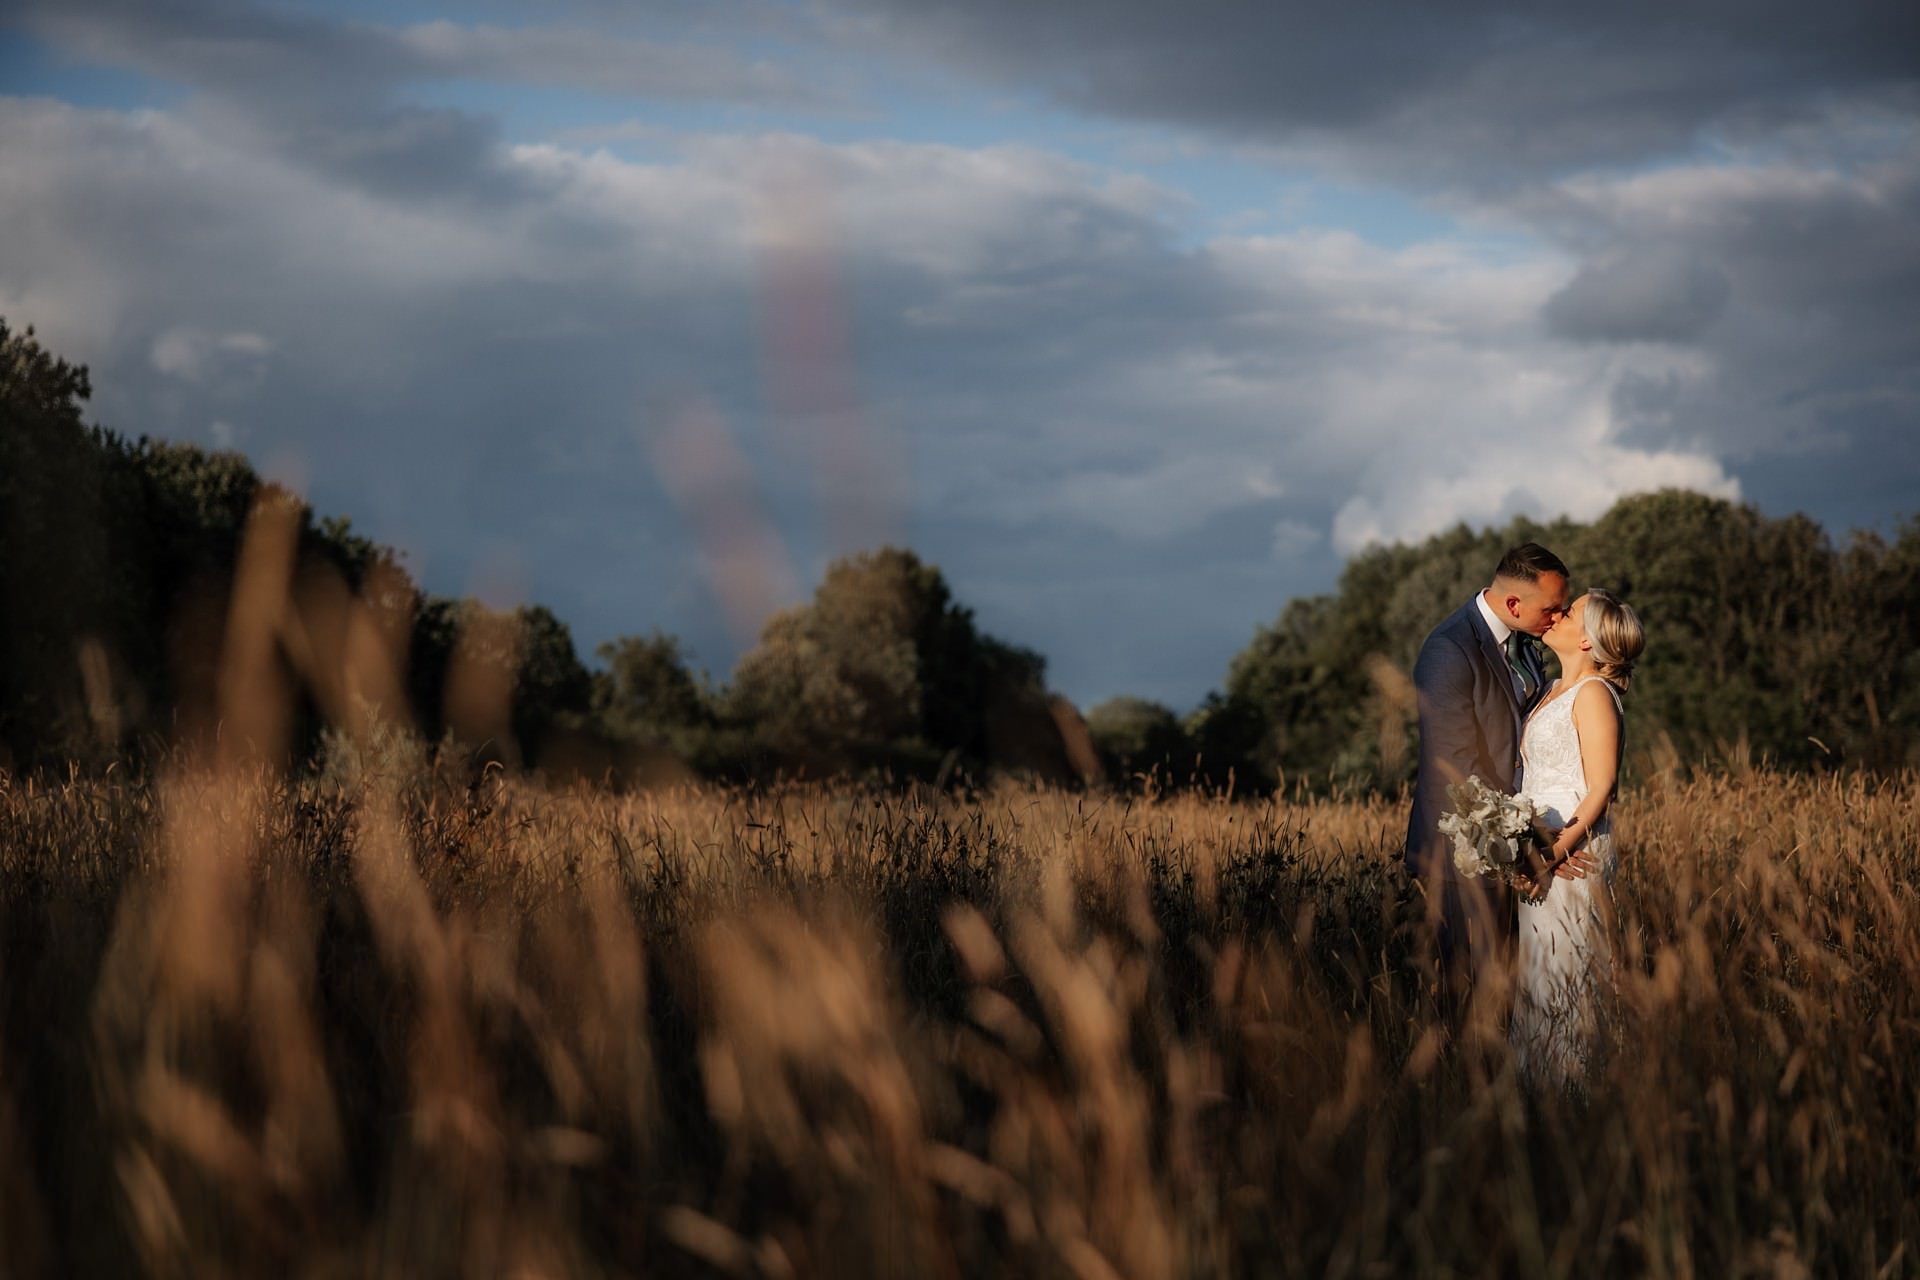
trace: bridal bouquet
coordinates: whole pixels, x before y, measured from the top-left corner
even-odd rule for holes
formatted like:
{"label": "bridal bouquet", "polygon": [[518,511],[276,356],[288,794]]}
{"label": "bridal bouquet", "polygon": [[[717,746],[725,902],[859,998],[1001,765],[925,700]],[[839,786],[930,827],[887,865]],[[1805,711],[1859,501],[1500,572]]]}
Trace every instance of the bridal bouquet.
{"label": "bridal bouquet", "polygon": [[1438,829],[1451,839],[1455,869],[1469,878],[1497,874],[1510,883],[1523,874],[1531,879],[1537,863],[1535,847],[1547,842],[1539,822],[1542,812],[1529,799],[1495,790],[1473,774],[1462,784],[1450,784],[1447,789],[1455,809],[1439,818]]}

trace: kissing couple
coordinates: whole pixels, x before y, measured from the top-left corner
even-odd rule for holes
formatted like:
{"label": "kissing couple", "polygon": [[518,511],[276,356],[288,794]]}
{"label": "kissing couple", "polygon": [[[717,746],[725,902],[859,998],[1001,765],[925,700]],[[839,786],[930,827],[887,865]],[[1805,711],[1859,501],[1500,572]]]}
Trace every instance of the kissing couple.
{"label": "kissing couple", "polygon": [[[1531,541],[1507,551],[1495,568],[1492,581],[1428,634],[1414,668],[1421,748],[1404,853],[1407,869],[1425,886],[1436,933],[1439,992],[1443,1008],[1458,1013],[1470,995],[1504,989],[1490,980],[1499,965],[1514,965],[1508,1038],[1522,1079],[1532,1086],[1575,1084],[1582,1078],[1595,1034],[1597,990],[1611,973],[1612,886],[1618,863],[1609,816],[1624,746],[1623,696],[1644,646],[1644,630],[1632,608],[1598,587],[1569,602],[1570,574],[1559,556]],[[1447,788],[1476,777],[1489,787],[1531,800],[1552,843],[1511,886],[1497,877],[1464,875],[1457,867],[1439,821],[1453,809]],[[1549,681],[1536,640],[1555,657],[1559,678]]]}

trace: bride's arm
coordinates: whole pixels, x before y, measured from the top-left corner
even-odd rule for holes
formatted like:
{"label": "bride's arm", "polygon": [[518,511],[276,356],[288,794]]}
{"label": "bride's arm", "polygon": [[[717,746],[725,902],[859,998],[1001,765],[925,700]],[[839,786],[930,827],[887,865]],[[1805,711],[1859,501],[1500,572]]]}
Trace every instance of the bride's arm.
{"label": "bride's arm", "polygon": [[1597,681],[1584,686],[1576,693],[1573,712],[1587,794],[1568,819],[1553,847],[1555,860],[1563,860],[1586,839],[1592,828],[1609,806],[1617,783],[1621,739],[1619,714],[1610,691]]}

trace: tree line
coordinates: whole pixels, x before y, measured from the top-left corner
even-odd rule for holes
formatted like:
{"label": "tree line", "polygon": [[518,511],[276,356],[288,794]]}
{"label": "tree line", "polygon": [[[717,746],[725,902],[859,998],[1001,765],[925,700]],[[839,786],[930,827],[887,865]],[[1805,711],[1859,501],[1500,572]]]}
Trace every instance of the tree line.
{"label": "tree line", "polygon": [[[1186,713],[1139,698],[1114,698],[1082,716],[1046,686],[1043,656],[982,632],[936,566],[889,547],[834,562],[807,602],[774,616],[724,684],[694,673],[679,639],[656,630],[600,645],[589,669],[564,622],[537,604],[504,611],[420,591],[394,552],[262,480],[242,455],[119,435],[84,421],[89,375],[0,321],[0,767],[23,769],[134,762],[233,730],[218,717],[246,599],[244,555],[270,516],[283,533],[288,624],[273,630],[272,676],[291,710],[281,748],[293,764],[325,767],[344,752],[341,721],[381,725],[388,737],[562,777],[630,781],[695,776],[738,780],[851,774],[944,780],[1003,774],[1120,785],[1393,790],[1408,780],[1416,757],[1411,665],[1425,632],[1484,583],[1505,547],[1533,538],[1561,553],[1581,587],[1604,584],[1632,601],[1650,638],[1629,705],[1635,768],[1769,761],[1786,768],[1896,768],[1920,761],[1920,521],[1907,521],[1892,541],[1860,533],[1838,546],[1817,523],[1679,490],[1626,498],[1599,520],[1453,530],[1416,545],[1376,546],[1351,559],[1334,592],[1289,602],[1231,663],[1220,688]],[[358,643],[385,644],[400,675],[391,687],[341,688],[336,655]]]}
{"label": "tree line", "polygon": [[[287,528],[286,617],[273,627],[275,692],[293,708],[279,747],[292,764],[321,764],[340,721],[359,716],[379,740],[403,739],[572,777],[759,777],[882,772],[933,779],[1015,770],[1058,781],[1084,776],[1095,767],[1076,714],[1046,689],[1041,655],[982,633],[937,568],[892,547],[834,563],[809,602],[776,615],[724,685],[693,675],[678,639],[658,632],[624,637],[598,647],[599,669],[588,669],[563,621],[538,604],[505,611],[420,591],[396,554],[260,477],[241,454],[121,435],[84,421],[90,375],[0,322],[0,767],[24,769],[139,761],[234,729],[219,719],[245,604],[243,557],[270,515]],[[360,621],[397,657],[395,687],[340,690],[336,659]]]}
{"label": "tree line", "polygon": [[1487,583],[1505,548],[1538,540],[1568,562],[1574,594],[1598,585],[1622,595],[1641,617],[1649,639],[1627,698],[1629,770],[1739,769],[1761,763],[1792,770],[1859,768],[1885,771],[1920,765],[1920,519],[1905,519],[1892,539],[1857,531],[1840,545],[1804,514],[1770,518],[1749,505],[1671,488],[1624,498],[1594,522],[1516,520],[1503,527],[1474,530],[1463,525],[1414,545],[1374,546],[1348,561],[1335,592],[1289,602],[1232,662],[1222,689],[1184,720],[1172,722],[1157,707],[1097,707],[1090,717],[1098,732],[1123,715],[1135,743],[1158,733],[1156,750],[1190,750],[1252,765],[1255,773],[1281,785],[1392,789],[1411,781],[1416,755],[1417,710],[1409,674],[1427,631]]}

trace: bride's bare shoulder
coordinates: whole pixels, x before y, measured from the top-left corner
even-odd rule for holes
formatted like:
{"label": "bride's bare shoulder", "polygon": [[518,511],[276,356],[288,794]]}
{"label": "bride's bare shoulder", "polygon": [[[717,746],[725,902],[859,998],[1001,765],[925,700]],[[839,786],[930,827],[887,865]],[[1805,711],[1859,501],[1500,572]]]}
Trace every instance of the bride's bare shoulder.
{"label": "bride's bare shoulder", "polygon": [[1575,692],[1573,710],[1575,717],[1582,720],[1603,717],[1609,721],[1617,721],[1621,713],[1617,697],[1608,681],[1603,678],[1595,678],[1587,681]]}

